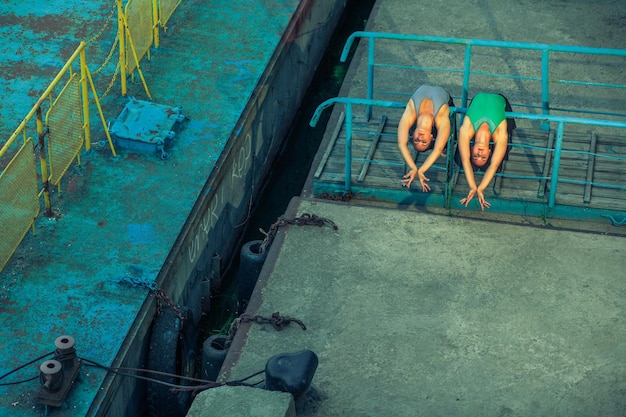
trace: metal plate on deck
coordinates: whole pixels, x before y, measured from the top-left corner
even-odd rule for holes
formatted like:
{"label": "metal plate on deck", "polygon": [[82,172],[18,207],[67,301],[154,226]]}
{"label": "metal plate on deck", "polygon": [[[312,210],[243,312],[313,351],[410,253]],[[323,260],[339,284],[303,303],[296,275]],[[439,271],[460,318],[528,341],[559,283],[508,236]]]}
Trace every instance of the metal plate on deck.
{"label": "metal plate on deck", "polygon": [[182,107],[174,107],[141,100],[131,99],[111,126],[109,130],[115,144],[121,148],[138,152],[152,152],[167,160],[168,155],[164,150],[169,146],[175,135],[175,126],[186,118],[182,113]]}

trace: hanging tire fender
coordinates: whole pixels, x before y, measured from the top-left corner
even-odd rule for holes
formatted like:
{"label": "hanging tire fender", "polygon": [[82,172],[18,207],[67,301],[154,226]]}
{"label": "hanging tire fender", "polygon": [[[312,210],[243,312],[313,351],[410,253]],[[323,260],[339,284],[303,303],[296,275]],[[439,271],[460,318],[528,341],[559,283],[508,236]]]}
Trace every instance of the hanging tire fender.
{"label": "hanging tire fender", "polygon": [[267,256],[267,252],[260,253],[263,240],[254,240],[244,244],[241,249],[240,254],[240,261],[238,275],[238,283],[239,287],[238,292],[238,313],[242,314],[246,308],[255,286]]}
{"label": "hanging tire fender", "polygon": [[206,339],[203,344],[202,369],[202,378],[211,381],[216,381],[228,351],[227,342],[227,335],[216,334],[218,335],[213,335]]}
{"label": "hanging tire fender", "polygon": [[[177,376],[193,377],[195,372],[196,344],[196,331],[190,311],[184,307],[177,307],[178,312],[169,307],[165,307],[153,320],[147,363],[150,370],[168,373],[176,376],[153,374],[152,378],[171,384],[180,385],[191,385],[188,381]],[[148,381],[147,386],[146,400],[150,417],[184,417],[192,401],[191,391],[171,391],[171,386],[156,382]]]}

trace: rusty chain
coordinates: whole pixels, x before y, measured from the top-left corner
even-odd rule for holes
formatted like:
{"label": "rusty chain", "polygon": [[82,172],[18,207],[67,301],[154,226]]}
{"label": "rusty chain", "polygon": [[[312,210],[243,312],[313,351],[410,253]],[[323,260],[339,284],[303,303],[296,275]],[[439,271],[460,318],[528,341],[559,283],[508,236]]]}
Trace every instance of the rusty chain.
{"label": "rusty chain", "polygon": [[333,194],[326,192],[325,193],[319,194],[315,196],[316,198],[321,199],[336,201],[349,202],[354,196],[353,192],[348,192],[340,194]]}
{"label": "rusty chain", "polygon": [[[275,329],[279,331],[283,329],[292,322],[297,323],[303,330],[307,330],[305,324],[299,319],[287,316],[281,316],[279,312],[275,312],[269,317],[265,317],[258,315],[253,316],[245,314],[234,320],[230,327],[226,343],[227,348],[229,346],[241,322],[255,323],[260,324],[271,324]],[[312,225],[320,227],[327,226],[331,227],[335,230],[339,230],[337,226],[332,220],[312,214],[305,213],[300,216],[290,219],[281,218],[270,227],[270,231],[266,233],[266,237],[261,246],[261,253],[263,253],[272,242],[279,228],[285,225],[296,225],[300,226],[307,225]],[[179,319],[184,320],[181,312],[177,305],[172,302],[163,289],[151,287],[151,291],[155,294],[157,301],[157,313],[161,311],[165,305],[170,307]]]}
{"label": "rusty chain", "polygon": [[155,295],[157,300],[157,314],[162,310],[164,306],[169,306],[174,312],[178,318],[182,321],[185,319],[177,305],[175,305],[167,295],[163,289],[159,288],[153,291]]}
{"label": "rusty chain", "polygon": [[141,287],[146,288],[156,297],[157,305],[157,316],[165,306],[170,307],[181,321],[185,319],[185,318],[177,305],[172,302],[172,301],[163,289],[158,287],[156,283],[143,276],[143,272],[141,268],[133,265],[131,265],[128,272],[117,280],[115,281],[121,284],[131,285],[133,287]]}
{"label": "rusty chain", "polygon": [[286,316],[281,316],[279,312],[274,312],[271,317],[264,317],[259,315],[251,316],[253,315],[242,314],[240,317],[240,321],[244,322],[262,324],[271,324],[275,329],[279,331],[283,330],[286,326],[293,322],[297,323],[303,330],[306,330],[306,327],[302,321],[298,319]]}
{"label": "rusty chain", "polygon": [[300,216],[290,219],[281,218],[269,227],[271,228],[266,232],[261,229],[259,230],[266,236],[259,248],[259,253],[265,253],[271,245],[280,227],[287,225],[296,225],[300,226],[307,225],[311,225],[320,227],[327,226],[331,227],[335,230],[339,230],[337,226],[332,220],[312,214],[305,213]]}
{"label": "rusty chain", "polygon": [[273,312],[270,318],[258,315],[243,314],[233,321],[230,327],[225,344],[226,347],[229,347],[238,329],[241,322],[247,323],[270,324],[279,332],[292,322],[297,323],[305,332],[307,329],[305,325],[300,319],[287,316],[281,316],[279,312]]}

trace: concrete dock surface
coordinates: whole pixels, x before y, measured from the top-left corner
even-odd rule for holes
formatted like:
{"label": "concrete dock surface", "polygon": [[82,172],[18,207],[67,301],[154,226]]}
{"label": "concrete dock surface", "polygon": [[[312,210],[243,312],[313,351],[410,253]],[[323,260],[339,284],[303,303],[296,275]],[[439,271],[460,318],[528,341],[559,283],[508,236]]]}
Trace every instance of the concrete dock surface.
{"label": "concrete dock surface", "polygon": [[242,323],[226,359],[224,380],[238,380],[263,369],[272,355],[309,349],[317,354],[320,363],[311,385],[316,393],[305,416],[619,416],[626,410],[626,353],[625,294],[626,247],[624,237],[510,224],[502,224],[412,210],[372,207],[310,199],[292,201],[292,219],[306,213],[332,220],[338,228],[292,225],[282,231],[271,248],[247,313],[267,317],[276,312],[301,320],[308,328],[304,332],[295,322],[278,332],[269,324]]}

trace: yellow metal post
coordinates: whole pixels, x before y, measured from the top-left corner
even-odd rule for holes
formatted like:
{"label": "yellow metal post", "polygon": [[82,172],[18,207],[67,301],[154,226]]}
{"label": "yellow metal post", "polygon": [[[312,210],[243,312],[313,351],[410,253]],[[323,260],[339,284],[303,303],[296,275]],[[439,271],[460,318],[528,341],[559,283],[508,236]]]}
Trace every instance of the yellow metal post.
{"label": "yellow metal post", "polygon": [[36,109],[36,124],[38,136],[38,144],[40,152],[40,160],[41,172],[43,187],[43,194],[45,206],[45,214],[48,216],[52,215],[51,206],[48,175],[46,149],[44,137],[46,133],[44,130],[43,117],[40,105],[38,105]]}
{"label": "yellow metal post", "polygon": [[89,108],[88,93],[87,72],[86,53],[84,47],[80,53],[81,82],[80,82],[82,94],[83,116],[83,129],[85,141],[85,149],[89,151],[91,147],[90,130],[90,125]]}
{"label": "yellow metal post", "polygon": [[107,124],[105,120],[100,101],[97,95],[94,83],[90,73],[87,66],[86,68],[86,72],[92,91],[94,95],[95,102],[97,106],[102,124],[103,124],[104,131],[107,137],[110,148],[114,157],[117,156]]}
{"label": "yellow metal post", "polygon": [[121,82],[122,96],[125,96],[127,92],[126,79],[126,70],[125,47],[125,34],[123,13],[122,0],[117,0],[118,16],[118,30],[119,44],[120,50],[119,57],[121,72],[120,70]]}
{"label": "yellow metal post", "polygon": [[158,50],[159,44],[159,29],[160,17],[159,13],[158,0],[153,0],[153,32],[155,49],[156,47]]}

